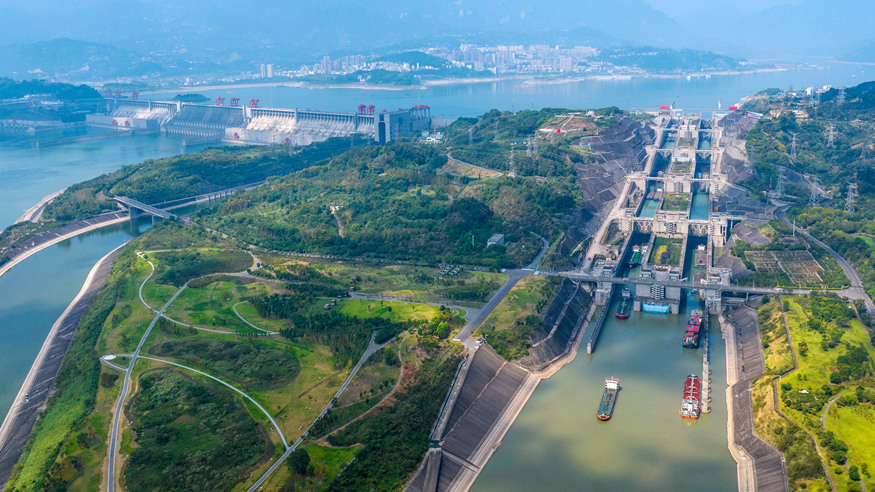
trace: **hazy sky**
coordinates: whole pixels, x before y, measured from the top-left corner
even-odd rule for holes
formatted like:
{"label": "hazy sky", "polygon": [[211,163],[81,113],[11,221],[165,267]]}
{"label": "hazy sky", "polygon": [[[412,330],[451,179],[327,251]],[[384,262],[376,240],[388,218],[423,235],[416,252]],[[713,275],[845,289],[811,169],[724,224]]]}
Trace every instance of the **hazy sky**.
{"label": "hazy sky", "polygon": [[796,5],[802,0],[643,0],[648,4],[674,18],[684,18],[688,13],[710,11],[718,15],[731,15],[736,18],[744,15],[780,5],[791,4]]}

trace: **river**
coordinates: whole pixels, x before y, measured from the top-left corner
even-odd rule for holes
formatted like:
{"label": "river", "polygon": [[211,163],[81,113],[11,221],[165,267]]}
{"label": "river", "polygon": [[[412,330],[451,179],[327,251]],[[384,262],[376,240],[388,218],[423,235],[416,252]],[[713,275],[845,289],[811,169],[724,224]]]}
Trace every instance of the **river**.
{"label": "river", "polygon": [[[543,107],[594,108],[614,105],[623,108],[653,108],[674,103],[676,108],[713,109],[722,101],[723,109],[738,102],[741,98],[771,87],[781,88],[831,85],[855,85],[862,81],[864,67],[856,64],[830,64],[821,69],[747,73],[704,77],[640,77],[628,79],[589,79],[565,82],[535,83],[525,79],[515,79],[490,82],[438,85],[420,89],[381,90],[344,88],[338,89],[277,86],[229,88],[205,90],[187,89],[213,99],[217,97],[239,97],[243,102],[259,98],[259,106],[346,112],[355,111],[359,104],[374,104],[379,112],[419,104],[429,104],[433,116],[474,117],[494,108],[506,110],[539,109]],[[172,98],[179,91],[170,91],[140,97],[159,100]]]}
{"label": "river", "polygon": [[[552,378],[542,383],[475,485],[476,490],[565,488],[578,489],[588,483],[614,489],[657,488],[649,484],[685,483],[713,489],[714,484],[734,484],[734,464],[726,449],[726,412],[721,390],[714,393],[714,412],[693,425],[684,425],[677,414],[683,377],[702,365],[698,356],[679,347],[684,317],[635,313],[627,323],[611,318],[593,357],[582,355]],[[475,116],[493,108],[512,110],[546,107],[653,107],[674,102],[676,107],[713,108],[720,99],[724,107],[764,88],[834,84],[851,85],[861,82],[861,66],[837,63],[822,70],[787,71],[693,78],[639,78],[628,80],[590,80],[552,84],[528,84],[523,80],[437,86],[421,90],[318,89],[271,87],[203,91],[209,97],[236,95],[242,99],[259,98],[261,106],[310,108],[334,111],[351,111],[362,102],[389,109],[429,103],[435,116]],[[137,234],[122,225],[66,241],[27,259],[0,278],[0,411],[4,416],[50,328],[79,290],[91,266],[111,249]],[[0,227],[7,226],[45,195],[123,165],[197,149],[183,147],[180,139],[156,135],[77,140],[57,145],[0,142]],[[593,415],[605,376],[620,376],[622,388],[615,419],[606,424],[595,424]],[[725,380],[722,341],[717,335],[713,339],[713,380],[718,387]]]}
{"label": "river", "polygon": [[[128,223],[103,229],[65,241],[38,253],[14,267],[0,278],[0,375],[0,414],[5,416],[51,327],[79,291],[89,271],[98,260],[121,243],[135,236],[146,224],[133,231]],[[0,227],[11,225],[20,215],[46,195],[69,185],[144,159],[171,156],[199,148],[184,147],[180,138],[157,135],[98,138],[102,133],[92,131],[88,138],[59,145],[37,145],[32,140],[11,146],[7,141],[0,149]]]}

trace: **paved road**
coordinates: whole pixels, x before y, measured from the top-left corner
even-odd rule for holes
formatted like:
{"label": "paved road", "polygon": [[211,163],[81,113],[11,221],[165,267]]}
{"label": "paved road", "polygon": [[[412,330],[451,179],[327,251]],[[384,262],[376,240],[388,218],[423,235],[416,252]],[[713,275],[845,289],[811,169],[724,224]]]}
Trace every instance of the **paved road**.
{"label": "paved road", "polygon": [[303,440],[309,433],[315,423],[324,416],[349,385],[358,371],[370,356],[390,343],[394,338],[382,344],[375,344],[376,331],[372,336],[368,346],[364,353],[345,381],[338,390],[334,396],[307,429],[302,436],[293,443],[277,460],[248,490],[248,492],[253,492],[257,490],[284,461],[293,452],[294,452]]}
{"label": "paved road", "polygon": [[476,328],[482,324],[491,313],[516,284],[519,280],[527,276],[531,275],[532,272],[523,270],[509,270],[505,272],[508,276],[508,279],[481,309],[477,314],[473,316],[457,334],[453,340],[462,342],[469,351],[477,349],[477,345],[475,340],[471,339],[471,334]]}
{"label": "paved road", "polygon": [[[107,484],[107,488],[108,492],[114,492],[115,479],[114,475],[118,440],[119,423],[123,410],[124,402],[127,396],[130,386],[131,375],[140,352],[146,340],[157,322],[162,316],[164,312],[180,294],[187,288],[187,284],[178,290],[156,314],[140,341],[134,353],[132,354],[129,365],[125,372],[125,376],[122,388],[117,403],[111,431],[109,453]],[[143,284],[154,274],[154,265],[149,261],[152,271]],[[141,283],[140,293],[142,298],[142,285]]]}
{"label": "paved road", "polygon": [[114,260],[122,250],[123,244],[99,261],[91,271],[80,292],[53,326],[40,351],[0,429],[0,489],[4,486],[21,455],[33,427],[49,396],[54,390],[54,381],[81,317],[88,304],[99,292],[109,275]]}
{"label": "paved road", "polygon": [[[802,229],[796,227],[795,231],[825,250],[834,257],[848,278],[851,283],[850,288],[843,291],[844,295],[850,298],[863,300],[870,315],[875,317],[875,305],[864,288],[862,282],[852,264],[829,246]],[[786,217],[787,206],[776,209],[775,216],[793,229],[795,226],[788,221]]]}
{"label": "paved road", "polygon": [[824,409],[822,417],[822,426],[826,431],[826,420],[829,409],[834,402],[842,396],[843,395],[838,395],[833,398],[829,400]]}
{"label": "paved road", "polygon": [[250,396],[244,392],[220,379],[209,374],[193,368],[174,362],[166,360],[144,356],[140,356],[139,358],[163,363],[191,371],[211,379],[229,388],[247,399],[261,410],[270,421],[279,435],[284,446],[288,449],[289,445],[280,427],[268,411],[260,404]]}

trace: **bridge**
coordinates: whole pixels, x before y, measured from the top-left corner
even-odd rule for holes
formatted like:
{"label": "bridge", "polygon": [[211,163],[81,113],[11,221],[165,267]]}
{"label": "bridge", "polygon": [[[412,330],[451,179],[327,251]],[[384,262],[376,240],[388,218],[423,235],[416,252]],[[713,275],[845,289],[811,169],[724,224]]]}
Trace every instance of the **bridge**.
{"label": "bridge", "polygon": [[115,196],[114,199],[121,204],[126,207],[131,211],[131,218],[134,218],[133,210],[138,210],[150,215],[164,219],[174,218],[178,217],[171,213],[128,197],[120,196]]}
{"label": "bridge", "polygon": [[699,283],[682,280],[678,281],[672,280],[666,280],[634,278],[609,277],[599,276],[581,272],[571,271],[553,272],[540,270],[536,274],[550,276],[562,276],[574,280],[598,283],[612,283],[642,285],[658,285],[666,287],[671,287],[718,292],[727,291],[732,292],[758,294],[802,295],[810,293],[812,289],[792,289],[727,285],[716,283]]}

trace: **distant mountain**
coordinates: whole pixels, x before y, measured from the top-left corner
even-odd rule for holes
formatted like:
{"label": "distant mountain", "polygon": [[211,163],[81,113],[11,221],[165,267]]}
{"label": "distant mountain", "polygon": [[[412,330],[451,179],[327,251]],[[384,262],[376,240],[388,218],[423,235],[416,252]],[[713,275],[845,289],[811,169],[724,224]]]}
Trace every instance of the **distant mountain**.
{"label": "distant mountain", "polygon": [[849,51],[839,58],[844,61],[866,62],[870,63],[875,62],[875,39],[874,39],[862,44]]}
{"label": "distant mountain", "polygon": [[103,79],[117,77],[132,77],[146,75],[171,75],[183,73],[195,67],[202,73],[216,67],[204,64],[197,65],[179,58],[162,57],[160,62],[150,57],[135,53],[126,49],[108,45],[64,38],[48,41],[0,46],[0,74],[18,79],[50,77],[58,79],[77,81]]}
{"label": "distant mountain", "polygon": [[[105,0],[81,0],[76,2],[41,0],[2,7],[4,27],[0,32],[0,44],[20,44],[53,39],[60,36],[118,46],[158,59],[173,55],[217,63],[239,62],[243,63],[311,61],[323,54],[335,52],[362,53],[376,48],[449,35],[489,37],[508,39],[526,38],[528,33],[553,33],[557,37],[615,38],[625,44],[643,44],[663,46],[694,43],[681,35],[682,28],[670,18],[640,0],[579,0],[575,1],[545,0],[535,3],[519,0],[437,0],[413,4],[391,0],[333,0],[329,2],[290,2],[286,0],[264,0],[253,2],[222,0],[175,0],[167,1],[133,0],[122,3]],[[554,42],[547,35],[542,42]]]}
{"label": "distant mountain", "polygon": [[872,40],[872,26],[875,22],[875,7],[870,0],[846,0],[830,2],[819,0],[805,0],[797,5],[788,4],[745,16],[734,22],[725,23],[715,22],[712,26],[712,33],[728,41],[746,45],[752,49],[778,56],[805,57],[817,56],[840,57],[862,43]]}

